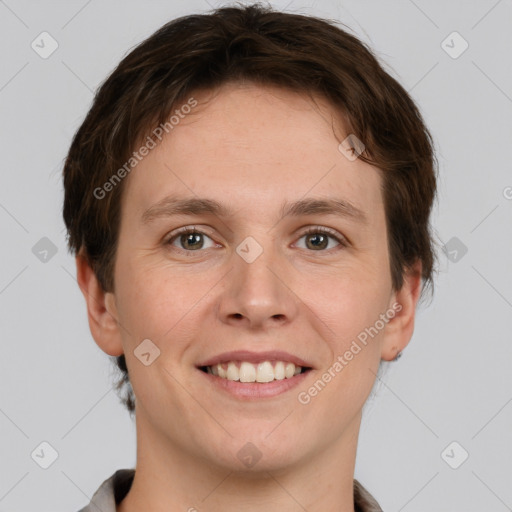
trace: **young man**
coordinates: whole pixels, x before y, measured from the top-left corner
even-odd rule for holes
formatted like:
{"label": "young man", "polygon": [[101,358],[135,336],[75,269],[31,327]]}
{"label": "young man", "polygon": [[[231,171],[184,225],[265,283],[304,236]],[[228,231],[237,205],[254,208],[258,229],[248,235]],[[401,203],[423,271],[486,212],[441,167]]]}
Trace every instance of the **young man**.
{"label": "young man", "polygon": [[353,476],[362,409],[371,391],[381,362],[395,360],[413,335],[415,308],[425,284],[431,285],[435,257],[428,223],[436,186],[435,160],[431,137],[410,97],[356,38],[324,20],[251,6],[226,8],[169,22],[130,53],[101,87],[88,114],[73,141],[64,167],[64,214],[71,249],[76,255],[78,282],[86,300],[91,334],[104,352],[116,358],[128,391],[123,401],[137,421],[137,462],[135,470],[120,470],[103,482],[85,511],[119,512],[152,511],[378,511],[382,508]]}

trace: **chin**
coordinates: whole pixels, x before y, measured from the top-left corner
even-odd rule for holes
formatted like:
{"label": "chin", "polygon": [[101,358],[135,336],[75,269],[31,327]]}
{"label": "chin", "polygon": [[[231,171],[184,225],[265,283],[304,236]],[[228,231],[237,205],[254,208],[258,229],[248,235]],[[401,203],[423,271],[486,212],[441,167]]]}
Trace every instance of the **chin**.
{"label": "chin", "polygon": [[[246,475],[256,475],[267,472],[278,471],[298,463],[303,455],[303,445],[294,435],[278,436],[273,440],[268,429],[263,433],[244,429],[244,435],[232,438],[216,445],[216,453],[212,454],[216,463],[227,470]],[[298,446],[302,447],[301,452],[297,451]]]}

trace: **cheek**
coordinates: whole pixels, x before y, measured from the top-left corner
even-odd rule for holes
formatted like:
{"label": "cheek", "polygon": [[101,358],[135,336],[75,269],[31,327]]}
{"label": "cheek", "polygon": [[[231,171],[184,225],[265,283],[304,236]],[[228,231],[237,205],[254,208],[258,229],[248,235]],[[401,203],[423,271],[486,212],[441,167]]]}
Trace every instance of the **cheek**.
{"label": "cheek", "polygon": [[389,298],[390,288],[389,273],[386,268],[386,262],[379,264],[374,261],[342,268],[323,276],[310,276],[297,282],[300,286],[297,295],[304,298],[308,307],[323,323],[325,332],[329,339],[334,340],[334,347],[338,351],[342,350],[366,328],[373,326],[378,319],[380,314],[385,312]]}
{"label": "cheek", "polygon": [[320,333],[328,348],[329,353],[315,381],[310,388],[304,390],[300,398],[313,404],[315,412],[334,437],[339,432],[340,424],[355,416],[366,400],[374,384],[381,356],[381,341],[386,323],[381,320],[381,315],[387,312],[389,291],[385,274],[379,278],[378,272],[367,274],[367,278],[355,273],[349,277],[341,278],[336,281],[331,280],[327,293],[322,294],[319,287],[315,299],[307,304],[321,320],[318,325],[322,328]]}
{"label": "cheek", "polygon": [[116,289],[119,319],[120,323],[124,326],[135,342],[147,338],[156,339],[162,335],[156,327],[160,325],[158,319],[167,314],[169,322],[174,315],[172,308],[180,301],[169,301],[169,289],[170,283],[163,280],[156,270],[138,265],[136,260],[120,256],[116,267]]}
{"label": "cheek", "polygon": [[[218,279],[215,274],[210,280],[207,274],[182,268],[177,269],[160,259],[154,263],[142,262],[134,258],[119,261],[119,271],[120,279],[117,291],[119,295],[118,304],[119,320],[130,334],[130,344],[137,344],[144,339],[152,339],[162,350],[171,340],[173,348],[179,352],[180,339],[184,345],[197,324],[201,322],[197,315],[205,309],[204,303],[209,300],[207,294]],[[124,331],[123,336],[128,335]]]}
{"label": "cheek", "polygon": [[[171,272],[149,266],[136,268],[134,263],[132,269],[128,264],[125,268],[127,276],[119,287],[120,300],[119,319],[123,327],[121,333],[132,386],[138,399],[149,407],[158,410],[162,405],[161,400],[166,396],[167,405],[171,408],[177,407],[181,400],[185,400],[180,386],[171,375],[175,375],[186,352],[197,324],[197,315],[194,315],[194,306],[208,290],[201,291],[194,287],[187,287],[183,278],[169,277]],[[154,358],[154,362],[146,366],[143,360],[138,358],[144,352],[150,352],[149,360]],[[150,340],[152,344],[142,345],[143,340]]]}

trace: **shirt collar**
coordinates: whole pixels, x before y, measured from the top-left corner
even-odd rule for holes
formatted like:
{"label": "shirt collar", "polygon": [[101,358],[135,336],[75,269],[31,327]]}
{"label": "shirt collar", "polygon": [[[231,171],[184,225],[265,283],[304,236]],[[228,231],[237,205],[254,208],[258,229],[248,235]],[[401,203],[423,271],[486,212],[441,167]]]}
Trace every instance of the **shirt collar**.
{"label": "shirt collar", "polygon": [[[120,469],[102,483],[93,496],[89,504],[78,512],[116,512],[116,504],[119,504],[128,492],[132,484],[135,473],[135,469]],[[361,483],[354,479],[354,502],[355,512],[382,512],[381,507],[369,492],[363,487]]]}

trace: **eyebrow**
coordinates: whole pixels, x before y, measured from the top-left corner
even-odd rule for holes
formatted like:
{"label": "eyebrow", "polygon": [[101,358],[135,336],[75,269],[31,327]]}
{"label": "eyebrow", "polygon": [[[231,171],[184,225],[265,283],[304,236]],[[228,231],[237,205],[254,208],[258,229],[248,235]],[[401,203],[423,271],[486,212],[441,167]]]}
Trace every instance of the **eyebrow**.
{"label": "eyebrow", "polygon": [[[222,217],[230,217],[234,212],[227,206],[209,198],[179,198],[169,195],[147,209],[141,216],[142,224],[148,224],[156,219],[179,215],[203,215],[207,214]],[[362,224],[368,224],[368,219],[365,213],[347,200],[336,198],[307,198],[292,202],[284,202],[280,209],[280,219],[289,216],[302,216],[322,214],[334,215],[350,219]]]}

